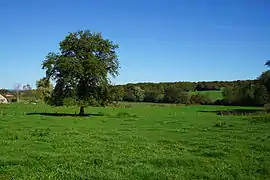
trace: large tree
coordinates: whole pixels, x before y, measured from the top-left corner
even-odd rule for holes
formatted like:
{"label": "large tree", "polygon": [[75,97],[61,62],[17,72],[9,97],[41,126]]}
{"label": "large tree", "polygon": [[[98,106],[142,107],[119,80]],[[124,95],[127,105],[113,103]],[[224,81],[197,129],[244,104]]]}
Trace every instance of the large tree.
{"label": "large tree", "polygon": [[118,57],[116,52],[118,45],[107,39],[103,38],[101,33],[93,33],[88,30],[78,31],[79,32],[69,33],[64,40],[60,42],[60,53],[49,53],[44,61],[43,60],[42,68],[46,70],[46,76],[56,82],[56,84],[52,94],[52,99],[51,101],[52,105],[60,106],[64,105],[65,99],[73,99],[75,104],[80,107],[80,115],[84,115],[84,107],[91,105],[106,105],[108,102],[110,94],[109,87],[110,81],[109,77],[114,77],[118,75],[119,64]]}

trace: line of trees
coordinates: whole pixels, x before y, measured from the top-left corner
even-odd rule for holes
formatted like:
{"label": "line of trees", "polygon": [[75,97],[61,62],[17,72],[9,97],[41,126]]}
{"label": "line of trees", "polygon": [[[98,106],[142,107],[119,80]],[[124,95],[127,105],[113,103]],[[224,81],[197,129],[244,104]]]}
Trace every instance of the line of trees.
{"label": "line of trees", "polygon": [[53,86],[49,80],[45,78],[41,78],[40,80],[36,81],[36,89],[33,89],[30,84],[25,84],[25,85],[18,83],[15,85],[13,90],[1,89],[0,90],[0,94],[4,95],[5,97],[7,94],[8,101],[13,102],[28,102],[33,103],[44,102],[48,102],[51,97],[51,93],[53,89]]}
{"label": "line of trees", "polygon": [[170,103],[193,104],[224,104],[228,101],[218,101],[210,99],[206,94],[196,93],[188,93],[196,91],[198,92],[203,91],[222,91],[225,99],[226,99],[226,91],[232,90],[232,87],[237,87],[239,86],[245,88],[246,84],[252,84],[257,87],[258,80],[240,80],[236,81],[223,81],[201,82],[188,82],[154,83],[137,83],[122,85],[111,86],[113,99],[115,101],[147,102],[164,103]]}
{"label": "line of trees", "polygon": [[[107,91],[108,96],[107,99],[108,103],[113,102],[125,101],[136,102],[172,103],[181,104],[201,104],[232,105],[255,106],[262,106],[270,101],[269,93],[270,95],[270,70],[264,72],[255,80],[220,81],[204,82],[178,82],[156,83],[131,83],[123,85],[112,85],[108,86]],[[56,96],[53,86],[48,78],[42,78],[36,82],[36,89],[32,89],[30,85],[24,85],[22,89],[19,93],[22,100],[28,100],[31,102],[38,102],[42,101],[52,105],[58,100],[59,104],[59,97]],[[223,99],[214,100],[202,93],[188,93],[191,91],[212,91],[210,90],[222,91]],[[75,105],[73,97],[68,97],[68,98],[61,100],[61,105]],[[0,89],[0,93],[3,94],[13,93],[16,98],[18,95],[18,91],[10,92],[4,89]]]}
{"label": "line of trees", "polygon": [[[181,104],[202,104],[231,105],[254,106],[262,106],[266,104],[270,101],[270,70],[264,72],[255,80],[220,81],[204,82],[178,82],[156,83],[131,83],[123,85],[112,85],[108,86],[107,91],[108,96],[107,99],[108,103],[113,102],[125,101],[136,102],[172,103]],[[56,96],[53,86],[48,78],[42,78],[36,82],[36,89],[33,89],[29,84],[21,85],[22,89],[17,88],[15,91],[11,91],[4,89],[0,89],[0,94],[13,94],[16,99],[12,99],[15,101],[19,100],[16,98],[18,98],[24,101],[35,102],[44,102],[52,105],[58,101],[58,104],[60,98]],[[223,99],[214,100],[202,93],[188,93],[191,91],[212,91],[210,90],[222,91]],[[77,105],[72,96],[61,100],[61,105]]]}
{"label": "line of trees", "polygon": [[[262,73],[257,79],[253,80],[222,81],[202,82],[182,82],[160,83],[137,83],[133,84],[119,85],[112,87],[113,91],[112,92],[114,101],[122,101],[143,102],[170,103],[193,104],[230,105],[253,106],[262,106],[270,102],[270,70],[269,70]],[[207,95],[200,93],[188,93],[191,91],[210,91],[213,90],[217,90],[222,92],[223,98],[215,100],[211,99]],[[267,61],[265,65],[270,66],[270,61]]]}
{"label": "line of trees", "polygon": [[[269,103],[270,97],[270,70],[266,70],[268,71],[263,72],[257,79],[251,82],[246,82],[243,84],[234,84],[233,86],[224,88],[223,93],[224,100],[217,102],[217,104],[232,105],[256,106],[261,106]],[[270,61],[268,61],[264,64],[269,67],[270,65]]]}
{"label": "line of trees", "polygon": [[[233,87],[237,85],[243,86],[243,88],[245,84],[254,84],[257,82],[254,80],[246,80],[244,81],[241,80],[237,81],[223,81],[201,82],[178,82],[156,83],[131,83],[123,85],[119,85],[109,86],[110,96],[110,100],[117,102],[121,101],[140,102],[168,103],[195,104],[206,104],[213,103],[207,95],[192,93],[192,95],[188,95],[190,91],[209,91],[213,90],[218,91],[224,89],[227,91]],[[20,90],[20,95],[23,100],[42,101],[48,103],[52,103],[53,87],[49,79],[45,78],[42,78],[36,82],[36,89],[32,89],[30,85],[24,85],[22,90]],[[13,92],[9,92],[8,90],[2,89],[0,92],[2,94],[12,93],[16,96],[17,91]],[[69,97],[69,100],[64,101],[71,101]],[[226,95],[226,93],[223,94]]]}

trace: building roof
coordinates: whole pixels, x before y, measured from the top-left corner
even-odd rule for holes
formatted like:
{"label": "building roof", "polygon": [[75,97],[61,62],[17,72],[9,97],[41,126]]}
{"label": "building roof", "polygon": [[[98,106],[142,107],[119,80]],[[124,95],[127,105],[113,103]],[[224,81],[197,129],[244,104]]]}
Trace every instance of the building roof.
{"label": "building roof", "polygon": [[14,97],[14,95],[10,94],[6,94],[5,97]]}
{"label": "building roof", "polygon": [[0,99],[7,99],[5,97],[0,94]]}
{"label": "building roof", "polygon": [[7,99],[3,96],[0,94],[0,103],[6,103],[4,104],[8,103]]}

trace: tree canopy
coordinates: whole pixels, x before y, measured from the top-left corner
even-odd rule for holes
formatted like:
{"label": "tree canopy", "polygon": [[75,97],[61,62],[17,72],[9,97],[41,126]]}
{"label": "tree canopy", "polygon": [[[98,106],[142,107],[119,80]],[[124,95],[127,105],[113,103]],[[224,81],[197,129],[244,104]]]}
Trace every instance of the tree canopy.
{"label": "tree canopy", "polygon": [[270,60],[267,60],[265,64],[265,66],[266,66],[270,67]]}
{"label": "tree canopy", "polygon": [[79,32],[69,33],[64,40],[60,42],[60,52],[56,53],[49,53],[46,57],[42,64],[42,68],[46,71],[46,78],[51,79],[57,83],[52,93],[51,105],[60,106],[64,105],[65,99],[72,98],[75,106],[76,105],[80,106],[80,114],[84,115],[84,107],[91,105],[106,105],[110,98],[109,92],[110,77],[116,77],[119,73],[119,63],[117,53],[118,45],[107,39],[103,38],[101,33],[95,33],[88,30],[78,31]]}
{"label": "tree canopy", "polygon": [[53,89],[53,85],[51,84],[50,80],[45,77],[43,78],[42,78],[36,82],[37,91],[40,97],[44,102],[49,103],[49,102],[51,99],[51,94]]}

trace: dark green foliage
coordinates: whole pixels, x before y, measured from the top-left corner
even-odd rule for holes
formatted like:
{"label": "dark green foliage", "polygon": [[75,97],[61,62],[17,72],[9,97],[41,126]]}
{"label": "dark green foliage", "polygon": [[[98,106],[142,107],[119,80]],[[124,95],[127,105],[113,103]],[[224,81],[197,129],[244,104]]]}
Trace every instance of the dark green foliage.
{"label": "dark green foliage", "polygon": [[162,89],[158,90],[160,89],[155,89],[151,90],[147,90],[145,93],[145,96],[144,101],[147,102],[162,102],[164,98],[164,90]]}
{"label": "dark green foliage", "polygon": [[[119,101],[148,102],[155,102],[191,104],[207,104],[236,105],[261,106],[269,101],[270,81],[270,71],[265,72],[256,80],[219,81],[203,82],[175,82],[153,83],[138,83],[134,84],[130,83],[125,85],[109,85],[108,79],[104,76],[106,69],[103,68],[103,73],[97,72],[96,69],[92,72],[83,68],[89,66],[93,68],[97,67],[103,67],[98,65],[97,61],[89,62],[82,58],[79,63],[74,63],[77,61],[72,61],[73,58],[78,59],[82,57],[85,52],[76,49],[84,47],[81,39],[85,38],[93,42],[100,38],[99,35],[90,33],[89,37],[80,32],[82,34],[71,33],[64,41],[60,43],[61,54],[50,53],[43,65],[46,70],[47,76],[56,73],[56,69],[64,69],[61,73],[65,78],[54,77],[57,83],[50,99],[50,104],[59,106],[72,104],[76,104],[81,106],[94,105],[94,106],[105,105],[113,101],[116,105]],[[112,63],[115,67],[107,72],[113,76],[117,75],[112,73],[113,69],[118,68],[118,62],[116,58],[116,63]],[[100,56],[96,57],[92,53],[91,57],[86,56],[86,59],[102,59]],[[78,40],[77,44],[71,47],[67,46],[68,42],[72,43]],[[93,73],[98,73],[101,78],[97,79],[93,78]],[[76,69],[76,73],[71,73],[71,69]],[[54,63],[58,66],[51,66],[50,63]],[[111,48],[117,48],[112,43]],[[91,46],[91,48],[97,48],[97,46]],[[220,96],[220,92],[222,92],[223,97]],[[68,97],[68,101],[64,99]],[[90,63],[86,65],[85,67],[85,63]],[[86,75],[80,76],[83,74],[88,74]],[[79,64],[82,63],[83,67]],[[70,98],[75,100],[71,101]]]}
{"label": "dark green foliage", "polygon": [[119,86],[115,85],[116,86],[110,86],[110,92],[112,100],[117,102],[119,101],[123,101],[125,91],[124,93],[124,89],[123,86]]}
{"label": "dark green foliage", "polygon": [[42,68],[46,70],[46,78],[50,78],[56,82],[55,88],[52,93],[52,97],[50,103],[51,105],[60,106],[67,102],[66,98],[73,98],[75,104],[81,107],[81,111],[85,107],[91,105],[99,105],[104,106],[111,100],[109,86],[110,83],[109,76],[114,77],[118,75],[119,64],[116,52],[118,45],[107,39],[103,39],[101,33],[93,33],[87,30],[83,31],[79,31],[74,33],[69,33],[64,40],[60,42],[60,53],[49,53],[44,61],[43,60]]}
{"label": "dark green foliage", "polygon": [[270,60],[267,60],[265,64],[265,66],[266,66],[270,67]]}
{"label": "dark green foliage", "polygon": [[222,89],[222,94],[224,98],[224,100],[228,103],[232,103],[234,100],[234,95],[233,88],[231,87],[226,87]]}
{"label": "dark green foliage", "polygon": [[189,100],[189,94],[186,92],[181,92],[179,96],[178,97],[179,103],[182,104],[188,104]]}
{"label": "dark green foliage", "polygon": [[245,84],[239,84],[235,85],[232,87],[228,87],[223,89],[223,93],[222,93],[224,97],[224,104],[231,105],[238,105],[257,106],[262,106],[266,103],[267,103],[269,99],[269,95],[265,86],[264,85],[257,82],[251,83],[249,82]]}
{"label": "dark green foliage", "polygon": [[141,87],[137,86],[128,86],[125,91],[124,100],[127,101],[131,101],[138,102],[143,101],[145,96],[143,88],[142,90]]}
{"label": "dark green foliage", "polygon": [[242,104],[241,103],[249,105],[252,105],[253,103],[254,98],[255,86],[252,84],[244,84],[246,85],[241,85],[233,87],[234,96],[234,100],[236,101],[236,103]]}
{"label": "dark green foliage", "polygon": [[49,103],[51,100],[52,92],[53,90],[53,86],[48,78],[44,77],[45,78],[42,78],[36,82],[36,86],[38,94],[39,94],[41,100],[42,99],[44,102]]}
{"label": "dark green foliage", "polygon": [[235,82],[224,82],[220,81],[206,82],[203,81],[201,82],[196,83],[196,85],[194,89],[194,90],[199,91],[204,91],[215,90],[219,90],[224,87],[230,86]]}
{"label": "dark green foliage", "polygon": [[209,104],[211,103],[211,99],[206,95],[205,94],[201,94],[197,93],[198,94],[194,94],[190,96],[189,101],[190,104],[203,104],[201,105],[205,104]]}
{"label": "dark green foliage", "polygon": [[[223,81],[201,82],[174,82],[152,83],[137,83],[133,84],[131,83],[124,85],[116,85],[119,87],[123,87],[125,96],[124,94],[123,100],[126,101],[139,101],[134,94],[134,87],[140,87],[144,92],[144,97],[143,101],[146,102],[165,102],[169,103],[174,102],[172,103],[179,102],[183,103],[186,101],[185,98],[186,94],[181,94],[182,100],[176,100],[179,99],[179,93],[178,92],[174,93],[177,97],[173,97],[173,95],[166,95],[166,90],[170,89],[170,88],[179,90],[179,92],[183,92],[189,94],[191,91],[193,95],[194,90],[197,90],[198,94],[208,94],[206,93],[212,94],[211,92],[215,93],[214,97],[211,96],[211,101],[218,100],[223,103],[222,101],[222,97],[219,97],[219,91],[225,88],[225,89],[230,88],[236,85],[243,85],[249,83],[254,83],[257,81],[253,80],[246,80],[244,81]],[[171,94],[173,93],[168,93]]]}
{"label": "dark green foliage", "polygon": [[[34,103],[38,102],[42,99],[42,95],[41,94],[38,90],[34,89],[32,89],[32,87],[28,84],[21,86],[23,87],[19,92],[20,97],[20,101],[26,103]],[[17,92],[9,91],[7,91],[3,94],[14,95],[12,96],[7,96],[8,100],[11,102],[16,102],[17,100],[16,101],[14,100],[17,94]]]}
{"label": "dark green foliage", "polygon": [[11,99],[12,104],[13,103],[17,102],[17,99]]}
{"label": "dark green foliage", "polygon": [[263,105],[269,102],[269,94],[265,85],[261,84],[257,84],[254,89],[254,104],[257,105]]}
{"label": "dark green foliage", "polygon": [[199,82],[171,82],[151,83],[140,83],[132,84],[130,83],[122,86],[126,88],[126,87],[133,86],[138,86],[142,88],[142,89],[146,91],[151,90],[161,90],[172,86],[180,89],[185,92],[197,90],[201,91],[220,90],[224,87],[231,87],[236,84],[244,84],[250,82],[254,82],[254,80],[239,80],[237,81],[219,81]]}
{"label": "dark green foliage", "polygon": [[31,90],[32,89],[31,85],[27,84],[23,86],[23,90],[28,91],[26,90]]}
{"label": "dark green foliage", "polygon": [[266,71],[261,74],[258,79],[261,83],[262,84],[266,87],[267,90],[270,94],[270,70]]}
{"label": "dark green foliage", "polygon": [[34,89],[32,90],[23,90],[21,93],[21,100],[26,103],[36,103],[44,100],[42,95],[41,95],[40,91]]}
{"label": "dark green foliage", "polygon": [[164,96],[163,102],[170,103],[185,103],[187,101],[187,97],[188,97],[187,93],[183,92],[182,89],[178,88],[174,86],[170,86],[166,88],[165,87]]}
{"label": "dark green foliage", "polygon": [[66,97],[68,98],[64,98],[63,103],[65,106],[76,106],[77,104],[77,103],[74,97]]}

